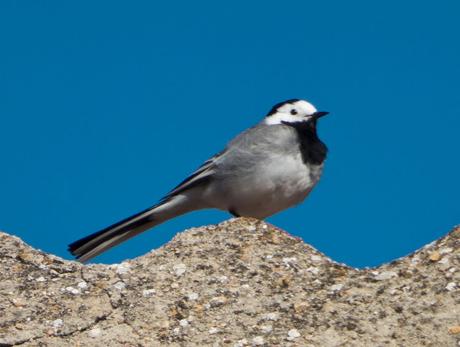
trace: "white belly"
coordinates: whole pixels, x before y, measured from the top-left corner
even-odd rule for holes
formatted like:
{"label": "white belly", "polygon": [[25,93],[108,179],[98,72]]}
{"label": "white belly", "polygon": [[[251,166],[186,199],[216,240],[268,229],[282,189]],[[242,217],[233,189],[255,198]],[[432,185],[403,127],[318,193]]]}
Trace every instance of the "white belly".
{"label": "white belly", "polygon": [[299,154],[298,156],[279,157],[260,165],[251,172],[243,174],[239,177],[232,177],[224,184],[225,188],[224,195],[226,199],[217,199],[215,207],[225,210],[232,210],[239,215],[262,219],[299,203],[305,199],[319,179],[322,169],[322,165],[312,166],[307,166],[303,163]]}

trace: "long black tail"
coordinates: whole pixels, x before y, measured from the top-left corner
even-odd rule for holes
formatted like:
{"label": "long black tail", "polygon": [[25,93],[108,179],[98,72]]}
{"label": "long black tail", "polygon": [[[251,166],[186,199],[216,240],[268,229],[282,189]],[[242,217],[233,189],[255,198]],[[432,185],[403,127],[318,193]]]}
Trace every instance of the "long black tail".
{"label": "long black tail", "polygon": [[89,235],[70,244],[68,247],[69,252],[75,256],[76,256],[79,261],[85,262],[105,251],[128,239],[133,237],[146,230],[164,221],[160,218],[158,221],[155,217],[155,210],[157,206],[150,208],[114,224],[102,230]]}
{"label": "long black tail", "polygon": [[159,204],[114,224],[102,230],[85,237],[70,244],[68,249],[80,262],[85,262],[107,250],[135,236],[144,231],[175,217],[191,211],[209,207],[208,205],[203,205],[200,198],[200,192],[189,191],[188,194],[170,195],[163,199]]}

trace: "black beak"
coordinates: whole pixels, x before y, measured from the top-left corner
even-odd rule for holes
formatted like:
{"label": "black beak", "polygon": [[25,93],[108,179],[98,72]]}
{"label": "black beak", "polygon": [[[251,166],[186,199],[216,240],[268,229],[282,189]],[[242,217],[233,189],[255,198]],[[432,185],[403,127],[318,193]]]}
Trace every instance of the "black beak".
{"label": "black beak", "polygon": [[329,112],[319,111],[318,111],[314,113],[311,117],[316,120],[317,119],[318,119],[329,114]]}

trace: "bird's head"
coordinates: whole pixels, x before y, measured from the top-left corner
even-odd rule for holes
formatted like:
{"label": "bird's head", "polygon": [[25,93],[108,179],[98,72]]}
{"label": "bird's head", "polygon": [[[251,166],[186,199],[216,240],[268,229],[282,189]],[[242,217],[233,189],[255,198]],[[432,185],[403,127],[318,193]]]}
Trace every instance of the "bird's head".
{"label": "bird's head", "polygon": [[328,114],[328,112],[319,111],[310,103],[304,100],[296,99],[291,99],[274,105],[265,118],[264,123],[269,125],[282,124],[297,124],[301,123],[306,124],[310,124],[314,127],[319,118]]}

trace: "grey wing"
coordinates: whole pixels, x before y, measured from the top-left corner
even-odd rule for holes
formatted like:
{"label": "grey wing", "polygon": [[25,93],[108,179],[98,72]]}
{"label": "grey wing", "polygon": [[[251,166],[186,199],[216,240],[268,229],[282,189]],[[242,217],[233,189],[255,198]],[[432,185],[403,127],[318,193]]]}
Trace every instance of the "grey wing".
{"label": "grey wing", "polygon": [[217,170],[217,166],[219,166],[219,171],[216,175],[221,175],[222,173],[234,175],[235,170],[253,170],[254,161],[264,156],[270,149],[270,145],[274,137],[272,133],[275,127],[263,125],[259,124],[246,130],[237,136],[227,145],[225,149],[212,157],[205,162],[193,173],[167,194],[160,202],[160,204],[174,197],[199,185],[208,183]]}
{"label": "grey wing", "polygon": [[220,158],[225,154],[225,150],[218,153],[209,159],[205,162],[193,173],[173,189],[163,198],[161,199],[160,204],[170,199],[175,196],[195,187],[201,184],[208,183],[215,171],[216,167],[215,166],[216,161]]}
{"label": "grey wing", "polygon": [[282,125],[282,126],[259,124],[246,130],[233,139],[228,145],[225,152],[225,156],[216,158],[216,162],[219,166],[219,170],[218,174],[226,173],[232,175],[236,172],[240,175],[249,172],[254,172],[259,166],[263,165],[275,155],[283,155],[291,152],[295,147],[295,143],[291,143],[290,140],[294,136],[289,136],[290,127]]}

